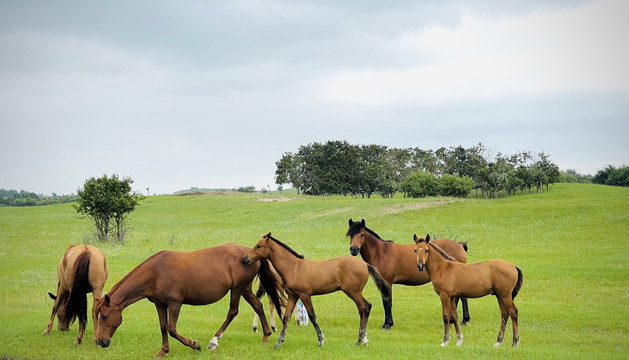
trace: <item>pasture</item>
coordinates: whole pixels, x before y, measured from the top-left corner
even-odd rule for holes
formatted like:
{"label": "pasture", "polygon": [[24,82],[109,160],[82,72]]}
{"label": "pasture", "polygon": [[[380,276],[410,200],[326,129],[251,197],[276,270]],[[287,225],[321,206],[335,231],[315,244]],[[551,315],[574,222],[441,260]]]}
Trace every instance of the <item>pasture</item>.
{"label": "pasture", "polygon": [[[437,198],[417,199],[392,198],[311,197],[292,195],[253,195],[165,196],[147,197],[130,217],[131,231],[124,245],[91,243],[104,251],[110,271],[105,292],[137,265],[161,249],[188,251],[232,242],[252,247],[267,231],[310,259],[325,259],[349,254],[349,241],[345,236],[349,218],[366,220],[369,227],[383,237],[401,243],[413,243],[413,234],[455,238],[469,243],[469,263],[500,257],[517,265],[524,273],[524,283],[515,301],[519,309],[520,347],[512,348],[508,340],[500,348],[493,348],[500,322],[499,308],[493,296],[469,300],[471,323],[461,328],[465,339],[462,346],[440,347],[443,331],[440,302],[430,283],[420,287],[393,286],[393,329],[380,331],[385,316],[378,290],[370,278],[363,294],[373,305],[368,325],[369,347],[355,347],[359,318],[355,304],[342,293],[313,297],[313,304],[326,341],[319,349],[314,329],[290,323],[283,347],[273,350],[279,331],[271,335],[269,343],[260,344],[261,334],[252,332],[253,309],[242,299],[239,313],[225,333],[216,352],[204,349],[224,320],[229,306],[228,298],[207,306],[182,306],[177,329],[183,335],[199,341],[203,350],[197,353],[171,338],[169,359],[337,359],[450,358],[479,359],[587,359],[626,359],[629,352],[629,189],[596,185],[556,184],[550,192],[490,200]],[[23,208],[0,208],[0,359],[150,359],[160,348],[161,340],[156,309],[147,299],[137,302],[124,310],[122,323],[107,350],[94,346],[92,318],[88,322],[84,345],[74,347],[79,323],[72,324],[70,332],[58,332],[56,323],[49,337],[42,335],[53,304],[46,292],[56,292],[56,266],[66,247],[88,239],[93,226],[88,219],[81,219],[70,204]],[[418,314],[418,301],[426,311]],[[262,299],[268,316],[268,300]],[[512,339],[510,325],[505,338]]]}

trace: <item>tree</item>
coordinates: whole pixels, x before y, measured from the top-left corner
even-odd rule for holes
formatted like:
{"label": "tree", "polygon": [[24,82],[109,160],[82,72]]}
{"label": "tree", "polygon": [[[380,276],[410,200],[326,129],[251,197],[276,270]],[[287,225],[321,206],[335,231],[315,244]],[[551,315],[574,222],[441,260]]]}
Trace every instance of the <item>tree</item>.
{"label": "tree", "polygon": [[432,174],[422,171],[418,171],[409,175],[402,184],[401,189],[405,194],[405,196],[414,197],[412,198],[431,196],[437,196],[439,191],[439,183],[437,178]]}
{"label": "tree", "polygon": [[126,230],[125,224],[128,214],[132,212],[139,203],[144,197],[140,194],[136,192],[132,192],[131,185],[134,181],[129,177],[125,177],[121,179],[115,174],[109,177],[105,174],[100,178],[91,178],[85,181],[83,188],[78,189],[78,194],[79,198],[77,202],[74,206],[77,212],[92,219],[96,228],[96,238],[102,241],[109,240],[110,231],[113,229],[115,237],[118,241],[124,241]]}

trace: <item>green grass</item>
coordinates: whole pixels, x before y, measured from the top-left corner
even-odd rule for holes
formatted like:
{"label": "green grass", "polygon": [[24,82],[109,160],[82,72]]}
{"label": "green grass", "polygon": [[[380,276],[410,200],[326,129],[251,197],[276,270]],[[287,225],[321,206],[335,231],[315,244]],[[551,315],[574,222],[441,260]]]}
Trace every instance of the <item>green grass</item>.
{"label": "green grass", "polygon": [[[374,304],[368,328],[369,347],[354,347],[358,334],[358,315],[354,304],[341,292],[312,299],[326,340],[324,348],[318,348],[314,328],[290,325],[284,345],[277,351],[272,348],[278,334],[272,335],[270,344],[260,344],[261,335],[250,332],[253,310],[242,300],[239,313],[226,332],[216,353],[204,348],[223,322],[228,308],[228,299],[203,307],[184,306],[178,324],[179,333],[202,342],[203,352],[196,352],[171,339],[169,359],[314,358],[320,359],[443,358],[485,359],[489,358],[530,359],[627,359],[629,348],[629,189],[592,185],[558,184],[548,193],[489,200],[475,199],[457,200],[442,198],[420,199],[363,199],[347,197],[310,197],[291,195],[250,195],[168,196],[148,197],[131,216],[132,231],[124,244],[95,244],[105,252],[111,273],[105,291],[143,260],[161,249],[192,250],[230,242],[252,246],[268,231],[311,259],[324,259],[348,254],[349,243],[345,236],[348,218],[365,218],[368,226],[385,238],[410,244],[413,233],[428,233],[469,242],[469,262],[500,258],[513,262],[524,271],[524,284],[516,300],[520,313],[521,346],[509,347],[512,333],[508,325],[504,346],[493,348],[500,320],[494,296],[469,300],[472,323],[462,328],[465,340],[461,347],[441,348],[442,326],[440,301],[430,285],[419,287],[393,286],[394,327],[389,331],[380,331],[384,316],[379,295],[371,280],[365,288],[365,297]],[[84,346],[74,347],[78,324],[63,334],[54,328],[50,336],[42,336],[53,303],[45,293],[56,289],[56,265],[66,247],[88,239],[93,225],[86,219],[80,219],[70,204],[26,208],[0,208],[0,357],[32,359],[112,359],[151,358],[162,346],[154,305],[144,299],[123,311],[124,320],[107,350],[92,345],[93,329],[90,318]]]}

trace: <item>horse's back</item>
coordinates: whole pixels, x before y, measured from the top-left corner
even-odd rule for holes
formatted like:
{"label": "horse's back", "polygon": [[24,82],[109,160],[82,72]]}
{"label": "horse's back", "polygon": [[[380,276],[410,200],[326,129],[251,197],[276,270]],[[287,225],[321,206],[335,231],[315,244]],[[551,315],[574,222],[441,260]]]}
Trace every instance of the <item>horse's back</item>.
{"label": "horse's back", "polygon": [[[431,241],[431,243],[436,245],[449,255],[456,259],[459,262],[463,263],[467,263],[467,253],[465,249],[464,243],[460,243],[449,239],[436,239]],[[412,245],[413,249],[416,245]]]}

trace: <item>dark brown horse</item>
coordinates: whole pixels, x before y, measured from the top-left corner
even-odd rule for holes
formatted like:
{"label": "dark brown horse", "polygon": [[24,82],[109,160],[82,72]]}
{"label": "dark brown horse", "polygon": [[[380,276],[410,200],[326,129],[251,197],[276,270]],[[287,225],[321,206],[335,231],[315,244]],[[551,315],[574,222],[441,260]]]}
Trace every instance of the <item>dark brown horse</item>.
{"label": "dark brown horse", "polygon": [[231,291],[229,312],[225,321],[208,345],[208,349],[216,349],[225,330],[237,314],[241,295],[260,317],[264,333],[262,341],[266,342],[271,334],[262,305],[252,292],[251,285],[256,275],[260,276],[262,284],[278,308],[282,306],[278,294],[278,287],[266,261],[251,265],[242,264],[242,258],[249,248],[231,243],[219,246],[191,252],[162,251],[150,257],[134,269],[121,280],[97,303],[96,310],[98,325],[97,340],[99,345],[107,348],[110,344],[110,340],[122,321],[121,313],[128,306],[145,298],[155,304],[159,319],[162,338],[162,347],[155,357],[161,357],[169,352],[168,334],[192,349],[201,350],[198,342],[182,336],[177,332],[176,325],[182,304],[197,305],[211,304],[221,299]]}
{"label": "dark brown horse", "polygon": [[[430,282],[430,277],[425,273],[418,273],[416,269],[416,260],[413,252],[414,248],[413,244],[400,245],[388,240],[384,240],[373,231],[366,227],[364,218],[361,222],[353,222],[350,217],[348,230],[346,236],[350,237],[350,253],[355,256],[360,253],[363,260],[377,268],[389,285],[398,284],[413,286],[421,285]],[[463,263],[467,262],[467,244],[457,242],[447,239],[438,239],[433,241],[446,250],[457,260]],[[393,325],[392,311],[392,299],[383,299],[385,314],[385,321],[381,328],[388,329]],[[463,318],[463,325],[470,320],[467,299],[462,298]]]}
{"label": "dark brown horse", "polygon": [[358,309],[360,317],[359,335],[357,345],[368,344],[366,329],[371,305],[362,295],[362,291],[369,277],[373,278],[383,297],[390,295],[390,288],[375,268],[361,260],[347,256],[321,261],[307,260],[285,244],[274,238],[268,233],[243,257],[242,261],[248,264],[263,259],[269,259],[282,278],[288,295],[288,302],[283,318],[283,327],[275,347],[279,348],[285,339],[286,329],[297,300],[301,299],[307,310],[309,318],[315,328],[320,346],[324,344],[324,336],[317,322],[310,296],[327,294],[341,290],[354,301]]}
{"label": "dark brown horse", "polygon": [[513,264],[504,260],[497,259],[471,264],[463,264],[456,261],[431,240],[428,234],[425,239],[414,236],[417,269],[420,273],[425,271],[431,278],[435,292],[440,296],[443,311],[444,335],[442,346],[446,346],[450,339],[449,330],[450,324],[454,324],[457,335],[457,345],[462,345],[463,338],[458,322],[454,299],[458,297],[476,298],[491,294],[496,296],[500,309],[502,321],[495,346],[501,345],[504,339],[504,333],[509,317],[511,317],[513,329],[513,346],[517,346],[519,342],[518,321],[518,310],[513,301],[522,286],[523,278],[521,270]]}
{"label": "dark brown horse", "polygon": [[[58,282],[57,295],[47,293],[54,301],[51,317],[43,334],[49,334],[52,329],[55,315],[58,317],[58,329],[64,331],[68,331],[70,324],[79,318],[79,333],[74,345],[82,345],[87,321],[87,294],[92,292],[94,298],[93,308],[102,295],[102,291],[108,276],[108,270],[104,255],[101,250],[90,245],[68,246],[57,267]],[[97,326],[93,310],[94,334],[96,334]]]}

